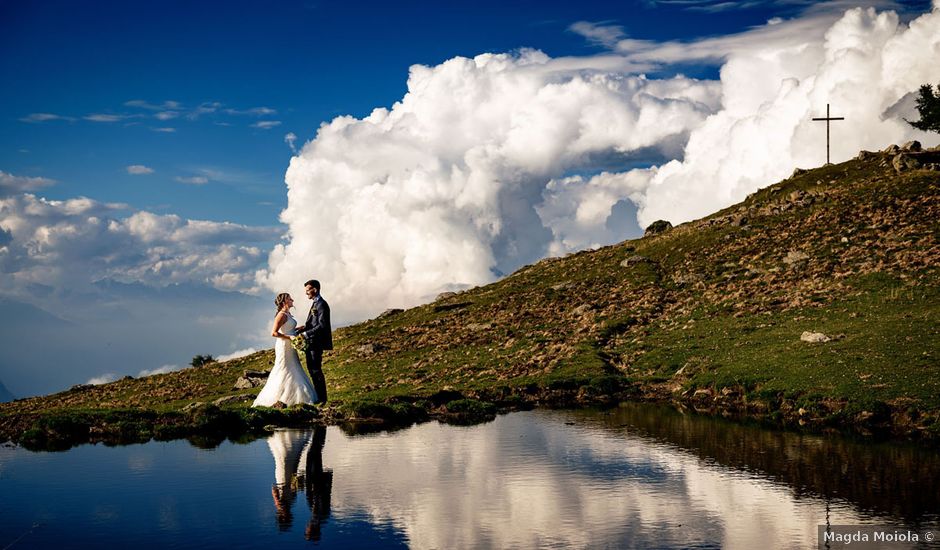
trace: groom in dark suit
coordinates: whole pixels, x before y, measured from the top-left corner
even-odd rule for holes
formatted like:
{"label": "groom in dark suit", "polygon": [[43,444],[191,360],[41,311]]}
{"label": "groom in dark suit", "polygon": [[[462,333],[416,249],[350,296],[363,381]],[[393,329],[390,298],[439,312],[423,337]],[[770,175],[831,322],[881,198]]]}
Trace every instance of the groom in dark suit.
{"label": "groom in dark suit", "polygon": [[309,280],[304,284],[306,296],[313,300],[305,324],[298,328],[298,334],[302,334],[309,345],[308,349],[305,353],[307,367],[317,394],[317,403],[327,403],[327,392],[325,380],[322,370],[322,359],[324,350],[332,350],[333,346],[330,319],[330,307],[320,294],[320,282],[316,280]]}

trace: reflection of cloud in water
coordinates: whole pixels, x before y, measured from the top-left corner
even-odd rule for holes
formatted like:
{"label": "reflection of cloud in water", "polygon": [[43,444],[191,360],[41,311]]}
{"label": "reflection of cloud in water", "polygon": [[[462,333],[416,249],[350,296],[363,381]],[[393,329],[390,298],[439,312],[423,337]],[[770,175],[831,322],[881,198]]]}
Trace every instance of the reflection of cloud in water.
{"label": "reflection of cloud in water", "polygon": [[2,477],[6,468],[6,464],[14,460],[14,447],[7,447],[3,445],[0,445],[0,477]]}
{"label": "reflection of cloud in water", "polygon": [[129,470],[138,474],[148,473],[153,469],[154,458],[152,455],[141,452],[138,453],[129,455],[127,461]]}
{"label": "reflection of cloud in water", "polygon": [[175,498],[166,496],[160,497],[158,512],[158,524],[161,531],[176,532],[182,532],[182,527],[179,511],[179,504]]}
{"label": "reflection of cloud in water", "polygon": [[[602,545],[629,546],[709,544],[729,548],[814,546],[817,525],[826,523],[825,504],[817,499],[796,499],[787,487],[705,462],[685,452],[649,440],[576,426],[565,426],[561,415],[522,413],[498,417],[494,423],[463,429],[428,423],[392,434],[350,438],[333,429],[323,460],[334,468],[333,515],[340,518],[367,517],[374,523],[392,524],[406,534],[411,545],[418,548],[571,546]],[[863,523],[859,515],[843,506],[831,513],[831,523]]]}

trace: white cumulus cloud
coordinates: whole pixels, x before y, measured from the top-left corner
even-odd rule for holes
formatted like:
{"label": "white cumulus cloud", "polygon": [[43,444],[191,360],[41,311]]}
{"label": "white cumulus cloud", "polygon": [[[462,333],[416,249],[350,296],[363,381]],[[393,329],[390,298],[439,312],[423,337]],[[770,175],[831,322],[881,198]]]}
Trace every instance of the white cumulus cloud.
{"label": "white cumulus cloud", "polygon": [[186,177],[178,176],[174,178],[176,182],[184,183],[192,185],[203,185],[209,182],[208,177],[202,176],[196,176]]}
{"label": "white cumulus cloud", "polygon": [[131,100],[124,103],[125,106],[132,107],[136,107],[154,111],[166,111],[178,109],[182,106],[178,101],[166,101],[161,104],[153,104],[144,100]]}
{"label": "white cumulus cloud", "polygon": [[289,132],[284,136],[284,140],[289,146],[292,151],[296,154],[296,148],[295,144],[297,137],[293,132]]}
{"label": "white cumulus cloud", "polygon": [[118,379],[118,375],[114,373],[106,373],[101,375],[93,377],[86,382],[87,384],[98,385],[109,383],[114,381]]}
{"label": "white cumulus cloud", "polygon": [[570,25],[569,30],[584,37],[594,44],[601,45],[608,47],[615,47],[624,35],[624,31],[622,27],[618,25],[605,25],[593,23],[585,21],[580,21]]}
{"label": "white cumulus cloud", "polygon": [[75,121],[75,118],[51,113],[33,113],[19,119],[21,122],[36,123],[59,120]]}
{"label": "white cumulus cloud", "polygon": [[265,255],[263,246],[277,239],[282,230],[271,227],[255,227],[232,223],[184,219],[174,215],[160,215],[144,211],[127,213],[128,205],[99,202],[85,197],[63,201],[50,201],[27,193],[0,199],[0,279],[4,295],[29,296],[30,285],[42,285],[52,288],[78,288],[102,280],[136,282],[158,287],[174,283],[207,282],[221,290],[248,290],[253,286],[254,272],[263,266]]}
{"label": "white cumulus cloud", "polygon": [[232,115],[266,116],[273,115],[278,112],[274,109],[266,107],[256,107],[252,108],[243,110],[235,109],[226,109],[225,112]]}
{"label": "white cumulus cloud", "polygon": [[241,349],[228,354],[219,355],[216,360],[220,362],[226,361],[250,355],[260,350],[252,347],[248,347],[250,348]]}
{"label": "white cumulus cloud", "polygon": [[833,123],[831,154],[834,163],[847,160],[863,149],[880,149],[889,144],[918,139],[928,144],[937,143],[937,137],[912,129],[901,117],[916,118],[915,114],[895,108],[923,83],[940,80],[940,64],[935,63],[940,49],[940,10],[925,15],[903,26],[895,13],[858,8],[849,10],[820,36],[808,35],[785,47],[754,47],[733,53],[721,70],[724,107],[693,132],[685,149],[685,158],[665,164],[652,174],[648,189],[640,201],[639,221],[644,225],[661,218],[678,223],[696,218],[743,199],[748,193],[788,176],[795,167],[813,167],[825,162],[825,127],[810,119],[825,115],[826,103],[831,104],[834,116],[843,116],[847,120]]}
{"label": "white cumulus cloud", "polygon": [[180,370],[187,367],[181,367],[177,365],[168,364],[157,368],[147,370],[147,369],[139,371],[136,377],[140,378],[160,374],[164,374]]}
{"label": "white cumulus cloud", "polygon": [[155,114],[154,117],[155,118],[162,121],[165,120],[170,120],[178,117],[181,113],[174,111],[163,111]]}
{"label": "white cumulus cloud", "polygon": [[106,122],[104,123],[118,122],[128,117],[123,115],[105,114],[97,113],[95,114],[91,114],[84,117],[83,116],[84,120],[95,122]]}
{"label": "white cumulus cloud", "polygon": [[36,190],[43,187],[54,185],[57,182],[51,178],[37,177],[17,176],[0,170],[0,196],[17,193]]}
{"label": "white cumulus cloud", "polygon": [[[681,77],[659,80],[611,72],[608,58],[555,60],[538,51],[528,50],[515,54],[483,54],[472,59],[454,58],[436,67],[412,66],[406,96],[390,109],[377,109],[364,119],[340,117],[323,126],[290,165],[286,176],[289,205],[280,218],[290,226],[290,242],[273,250],[270,270],[258,277],[270,288],[290,288],[292,284],[315,276],[325,283],[324,295],[338,299],[340,316],[356,318],[390,305],[413,305],[444,289],[485,283],[551,251],[562,251],[568,235],[549,229],[536,207],[544,202],[543,194],[561,193],[548,183],[580,170],[594,170],[600,163],[616,166],[672,157],[692,130],[720,107],[720,89],[716,83]],[[603,219],[599,235],[588,235],[582,226],[575,241],[611,243],[625,236],[605,234]],[[546,209],[546,215],[555,216],[559,210]]]}
{"label": "white cumulus cloud", "polygon": [[143,165],[130,165],[126,167],[127,173],[133,175],[145,175],[154,173],[153,169]]}

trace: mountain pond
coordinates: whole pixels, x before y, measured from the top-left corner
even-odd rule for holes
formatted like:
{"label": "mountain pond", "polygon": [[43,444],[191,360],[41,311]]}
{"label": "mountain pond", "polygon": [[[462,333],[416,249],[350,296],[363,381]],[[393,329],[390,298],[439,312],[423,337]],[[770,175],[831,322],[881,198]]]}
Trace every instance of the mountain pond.
{"label": "mountain pond", "polygon": [[609,410],[538,410],[505,414],[486,424],[459,427],[430,421],[394,431],[359,433],[338,427],[274,431],[269,437],[247,441],[180,440],[123,446],[83,445],[64,452],[32,452],[9,444],[0,448],[0,548],[86,548],[90,547],[183,548],[333,547],[338,548],[856,548],[839,541],[818,546],[819,532],[839,526],[882,525],[901,533],[918,533],[918,541],[897,542],[884,548],[937,548],[939,542],[925,540],[926,533],[940,533],[940,452],[916,446],[777,431],[678,411],[669,407],[647,404],[624,404]]}

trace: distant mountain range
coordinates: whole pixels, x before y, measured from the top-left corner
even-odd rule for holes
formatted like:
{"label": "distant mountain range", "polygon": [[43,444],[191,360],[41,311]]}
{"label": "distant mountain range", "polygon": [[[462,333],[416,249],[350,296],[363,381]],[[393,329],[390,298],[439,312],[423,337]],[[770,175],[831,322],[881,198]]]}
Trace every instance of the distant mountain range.
{"label": "distant mountain range", "polygon": [[0,380],[0,402],[5,402],[14,401],[15,397],[4,385]]}

